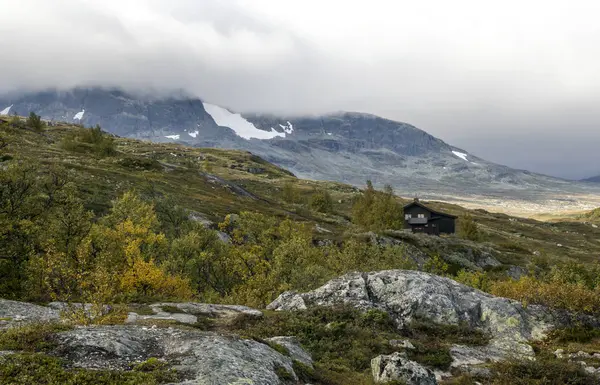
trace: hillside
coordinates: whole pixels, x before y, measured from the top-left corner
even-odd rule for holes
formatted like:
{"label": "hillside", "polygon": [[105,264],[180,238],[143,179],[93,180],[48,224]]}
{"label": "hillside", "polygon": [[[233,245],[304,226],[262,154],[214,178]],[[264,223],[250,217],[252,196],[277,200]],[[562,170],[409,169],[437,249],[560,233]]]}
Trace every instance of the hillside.
{"label": "hillside", "polygon": [[[374,193],[345,184],[298,179],[287,171],[245,151],[190,147],[174,143],[156,143],[119,137],[68,123],[36,126],[19,118],[0,119],[0,298],[0,380],[12,385],[24,378],[62,378],[80,384],[107,383],[155,384],[250,379],[257,384],[373,384],[376,379],[394,378],[395,365],[410,367],[429,384],[486,383],[497,385],[530,383],[551,373],[553,383],[594,384],[600,341],[597,331],[600,228],[586,221],[542,222],[427,200],[427,206],[459,216],[459,235],[436,237],[402,232],[390,216],[390,222],[378,221],[394,210],[402,218],[401,205],[409,200],[382,192]],[[567,360],[580,350],[585,353],[585,368]],[[509,351],[521,353],[517,360],[507,360]],[[369,199],[378,203],[356,210]],[[72,303],[92,303],[86,308]],[[296,336],[296,342],[283,337]]]}
{"label": "hillside", "polygon": [[50,91],[15,97],[0,97],[0,108],[6,106],[7,112],[25,115],[32,111],[49,120],[81,123],[89,127],[99,124],[108,131],[119,136],[149,140],[155,142],[179,143],[191,146],[246,150],[289,170],[299,177],[320,180],[332,180],[361,187],[366,175],[377,185],[390,184],[398,191],[407,195],[469,203],[479,207],[513,207],[515,211],[529,212],[591,209],[599,204],[600,188],[584,183],[576,183],[495,164],[445,142],[407,123],[397,122],[368,114],[343,112],[316,116],[277,116],[261,114],[240,115],[218,106],[184,95],[167,98],[153,98],[133,95],[119,90],[107,90],[99,88],[79,88],[68,91]]}
{"label": "hillside", "polygon": [[598,176],[587,178],[582,181],[587,182],[600,183],[600,175],[598,175]]}

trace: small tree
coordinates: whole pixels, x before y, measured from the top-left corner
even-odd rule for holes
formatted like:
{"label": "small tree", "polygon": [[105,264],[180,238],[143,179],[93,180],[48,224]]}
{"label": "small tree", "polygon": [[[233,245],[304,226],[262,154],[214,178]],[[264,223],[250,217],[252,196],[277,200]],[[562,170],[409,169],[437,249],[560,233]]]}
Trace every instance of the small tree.
{"label": "small tree", "polygon": [[384,191],[378,191],[374,189],[371,181],[367,181],[367,187],[362,195],[354,203],[352,210],[352,221],[356,224],[368,230],[377,231],[388,229],[401,229],[403,226],[403,207],[396,201],[392,187],[386,184]]}
{"label": "small tree", "polygon": [[283,187],[282,192],[282,197],[285,202],[290,203],[298,203],[300,200],[300,195],[298,189],[297,189],[292,181],[286,181]]}
{"label": "small tree", "polygon": [[461,238],[474,241],[478,241],[481,236],[478,226],[471,215],[467,213],[459,220],[458,229],[458,234]]}
{"label": "small tree", "polygon": [[44,124],[39,115],[37,115],[32,111],[26,121],[26,126],[37,131],[41,131],[43,129],[44,125]]}
{"label": "small tree", "polygon": [[324,213],[328,213],[333,211],[333,201],[331,196],[328,191],[324,190],[316,190],[312,195],[310,199],[310,206],[313,210]]}

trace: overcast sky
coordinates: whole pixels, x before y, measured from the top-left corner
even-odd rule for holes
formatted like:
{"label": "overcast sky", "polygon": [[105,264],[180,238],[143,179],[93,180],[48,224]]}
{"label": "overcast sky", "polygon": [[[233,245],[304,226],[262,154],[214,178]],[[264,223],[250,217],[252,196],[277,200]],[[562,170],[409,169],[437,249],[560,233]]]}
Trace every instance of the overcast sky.
{"label": "overcast sky", "polygon": [[0,0],[0,92],[15,90],[84,85],[120,86],[127,89],[152,88],[162,90],[183,89],[208,101],[242,111],[301,114],[348,110],[374,113],[392,119],[408,122],[476,155],[503,164],[564,177],[578,178],[600,173],[600,1],[507,0],[492,2],[477,0],[400,1],[386,0],[340,1],[318,0]]}

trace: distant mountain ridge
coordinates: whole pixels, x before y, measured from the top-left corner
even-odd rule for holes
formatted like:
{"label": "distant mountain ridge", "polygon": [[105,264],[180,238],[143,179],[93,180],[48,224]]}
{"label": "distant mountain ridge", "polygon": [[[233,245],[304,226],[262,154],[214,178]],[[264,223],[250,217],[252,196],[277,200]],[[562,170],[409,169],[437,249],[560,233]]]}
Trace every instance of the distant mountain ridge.
{"label": "distant mountain ridge", "polygon": [[196,98],[181,97],[151,98],[134,96],[123,91],[99,88],[78,88],[68,91],[48,91],[28,94],[18,97],[0,97],[0,108],[23,116],[33,111],[47,119],[61,121],[80,122],[87,126],[101,125],[104,129],[116,135],[159,142],[178,142],[192,146],[242,149],[247,150],[291,171],[300,177],[344,182],[362,186],[367,178],[380,185],[389,183],[402,193],[425,197],[440,194],[483,194],[497,196],[519,196],[560,191],[584,191],[587,185],[515,169],[489,162],[451,145],[409,124],[385,119],[371,114],[344,112],[315,116],[279,116],[264,114],[238,114]]}
{"label": "distant mountain ridge", "polygon": [[588,178],[582,180],[582,181],[587,182],[600,183],[600,175],[597,176]]}

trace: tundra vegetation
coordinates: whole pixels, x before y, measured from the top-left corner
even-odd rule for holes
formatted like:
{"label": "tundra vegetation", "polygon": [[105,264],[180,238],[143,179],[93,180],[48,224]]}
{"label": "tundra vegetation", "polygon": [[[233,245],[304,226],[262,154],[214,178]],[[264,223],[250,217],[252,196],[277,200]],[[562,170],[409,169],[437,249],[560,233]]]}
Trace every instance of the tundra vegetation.
{"label": "tundra vegetation", "polygon": [[[298,180],[287,172],[241,151],[189,148],[171,144],[155,144],[113,137],[100,129],[61,124],[47,128],[34,113],[25,121],[0,123],[0,298],[44,303],[55,301],[92,303],[99,314],[110,303],[117,314],[93,319],[80,314],[75,322],[122,322],[128,302],[193,301],[239,304],[263,308],[285,290],[308,291],[346,272],[394,269],[421,269],[448,277],[488,293],[583,314],[600,314],[600,266],[598,262],[600,229],[589,225],[598,215],[583,215],[579,221],[541,222],[432,202],[433,207],[458,215],[458,234],[431,242],[419,235],[398,235],[403,226],[402,201],[388,185],[380,192],[369,181],[363,191],[343,184]],[[323,309],[292,313],[267,314],[263,320],[240,320],[228,329],[257,339],[277,335],[296,335],[311,352],[317,365],[314,372],[304,368],[303,374],[316,384],[371,384],[368,363],[373,356],[392,352],[389,340],[411,336],[418,346],[412,358],[433,367],[448,369],[449,343],[478,344],[486,338],[461,329],[447,330],[438,325],[413,324],[404,335],[396,330],[384,313],[374,311],[362,314],[352,309]],[[95,382],[85,370],[68,370],[56,359],[43,355],[54,327],[0,331],[0,350],[21,350],[0,367],[0,381],[14,381],[21,378],[57,378],[40,383],[120,383],[145,384],[170,382],[175,374],[157,364],[134,368],[126,373],[99,372]],[[495,365],[491,384],[583,384],[587,378],[577,367],[546,357],[534,362],[502,362]],[[557,340],[600,345],[596,331],[561,330],[538,349],[546,352]],[[481,267],[449,256],[476,254],[482,248],[489,249],[500,264]],[[466,375],[453,383],[470,384],[476,380]],[[412,252],[416,246],[427,259],[421,262]],[[522,273],[509,275],[516,268]]]}

